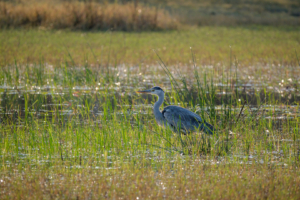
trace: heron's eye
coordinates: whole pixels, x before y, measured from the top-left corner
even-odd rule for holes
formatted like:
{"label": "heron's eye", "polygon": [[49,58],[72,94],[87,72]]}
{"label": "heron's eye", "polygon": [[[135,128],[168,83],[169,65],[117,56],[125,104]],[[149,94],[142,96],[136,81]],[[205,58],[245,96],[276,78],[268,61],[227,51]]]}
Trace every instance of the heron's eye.
{"label": "heron's eye", "polygon": [[152,93],[153,92],[156,90],[152,89]]}

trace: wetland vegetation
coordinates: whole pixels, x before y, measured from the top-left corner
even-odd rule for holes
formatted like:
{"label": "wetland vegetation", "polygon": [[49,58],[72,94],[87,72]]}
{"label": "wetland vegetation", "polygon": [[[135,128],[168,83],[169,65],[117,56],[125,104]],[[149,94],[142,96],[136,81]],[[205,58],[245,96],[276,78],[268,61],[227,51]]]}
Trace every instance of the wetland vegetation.
{"label": "wetland vegetation", "polygon": [[[244,26],[240,27],[189,27],[171,31],[149,32],[122,32],[114,31],[98,32],[34,29],[2,29],[0,33],[1,70],[0,77],[0,199],[193,199],[300,199],[300,133],[299,129],[300,111],[300,70],[299,27]],[[150,95],[139,95],[135,92],[156,85],[164,89],[166,96],[163,106],[180,105],[198,114],[217,129],[217,134],[213,136],[196,133],[184,136],[160,127],[156,123],[151,109],[157,98]]]}

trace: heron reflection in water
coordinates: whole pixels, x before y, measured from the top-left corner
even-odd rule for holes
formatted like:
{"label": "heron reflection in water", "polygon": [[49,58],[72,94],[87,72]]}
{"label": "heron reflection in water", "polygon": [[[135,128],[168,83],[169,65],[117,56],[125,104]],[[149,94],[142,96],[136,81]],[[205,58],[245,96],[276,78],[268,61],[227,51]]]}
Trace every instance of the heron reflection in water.
{"label": "heron reflection in water", "polygon": [[181,132],[184,134],[194,132],[199,130],[204,132],[204,133],[212,135],[214,132],[214,127],[210,124],[206,122],[198,115],[186,109],[179,106],[168,106],[164,108],[162,112],[160,112],[159,108],[162,104],[164,100],[164,92],[161,88],[157,86],[150,89],[141,91],[137,91],[137,93],[145,93],[158,96],[158,100],[154,105],[153,111],[156,120],[159,125],[165,127],[166,125],[170,126],[173,131],[176,132]]}

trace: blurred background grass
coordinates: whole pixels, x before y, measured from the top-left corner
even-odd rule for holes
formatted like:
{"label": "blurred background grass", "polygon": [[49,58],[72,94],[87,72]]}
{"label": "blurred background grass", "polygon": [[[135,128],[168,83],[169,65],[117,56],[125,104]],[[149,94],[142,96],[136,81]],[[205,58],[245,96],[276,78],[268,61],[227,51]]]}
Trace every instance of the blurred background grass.
{"label": "blurred background grass", "polygon": [[192,25],[239,25],[243,24],[278,25],[299,25],[300,15],[300,1],[294,0],[212,0],[208,1],[204,0],[175,0],[177,1],[169,0],[149,0],[148,2],[153,5],[159,4],[183,22]]}
{"label": "blurred background grass", "polygon": [[217,65],[218,63],[228,65],[230,61],[230,51],[232,51],[233,60],[237,59],[240,65],[248,67],[250,64],[260,63],[260,65],[273,64],[282,64],[294,66],[298,65],[296,52],[300,52],[299,46],[300,40],[299,28],[295,27],[276,27],[254,26],[247,26],[245,27],[201,27],[193,29],[162,32],[120,32],[116,31],[98,32],[67,31],[55,30],[48,31],[33,29],[26,30],[22,29],[2,30],[0,33],[0,63],[5,66],[12,63],[36,63],[45,62],[56,64],[67,61],[71,61],[81,65],[87,61],[97,66],[101,66],[127,64],[139,65],[144,64],[153,64],[157,63],[158,59],[153,49],[158,53],[166,64],[180,66],[192,64],[192,59],[189,47],[192,47],[198,64]]}
{"label": "blurred background grass", "polygon": [[116,4],[89,2],[81,2],[77,1],[69,2],[57,1],[59,2],[43,1],[33,2],[27,1],[25,2],[2,2],[0,5],[0,27],[4,28],[17,27],[41,27],[55,29],[69,28],[73,29],[86,30],[96,29],[97,30],[111,30],[109,29],[126,31],[141,30],[163,30],[176,29],[177,23],[163,10],[156,8],[143,6],[136,3]]}
{"label": "blurred background grass", "polygon": [[294,65],[299,63],[296,57],[300,40],[299,36],[300,14],[300,1],[292,0],[240,0],[213,0],[209,1],[199,0],[160,0],[52,0],[10,0],[0,0],[0,27],[3,31],[0,33],[1,51],[0,63],[6,64],[15,62],[30,63],[43,61],[53,63],[58,63],[71,56],[74,62],[82,64],[88,59],[91,63],[110,64],[114,65],[123,63],[138,64],[144,63],[152,64],[157,62],[157,58],[151,50],[156,49],[167,64],[191,64],[191,57],[188,48],[192,47],[199,61],[203,64],[211,64],[219,62],[228,62],[230,47],[237,59],[247,65],[251,63],[282,63]]}
{"label": "blurred background grass", "polygon": [[300,23],[300,1],[294,0],[243,0],[239,1],[235,0],[213,0],[209,1],[201,0],[177,0],[173,1],[169,0],[122,0],[118,1],[91,0],[80,1],[76,0],[44,0],[40,1],[32,0],[27,1],[23,0],[2,0],[0,7],[0,27],[4,28],[9,27],[35,27],[37,26],[49,28],[68,28],[84,30],[96,29],[99,30],[106,30],[110,29],[127,31],[138,30],[166,30],[182,28],[186,25],[200,26],[205,25],[220,25],[225,26],[258,24],[259,25],[283,25],[298,26]]}

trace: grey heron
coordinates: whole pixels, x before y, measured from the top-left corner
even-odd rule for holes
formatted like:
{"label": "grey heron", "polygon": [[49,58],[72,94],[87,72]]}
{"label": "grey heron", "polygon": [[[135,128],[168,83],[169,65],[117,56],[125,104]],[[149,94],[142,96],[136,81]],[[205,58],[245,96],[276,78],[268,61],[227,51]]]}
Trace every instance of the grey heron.
{"label": "grey heron", "polygon": [[173,131],[176,132],[181,132],[185,134],[199,130],[204,132],[207,134],[213,134],[214,132],[214,127],[210,124],[205,121],[198,115],[186,109],[179,106],[166,106],[161,113],[159,109],[162,104],[164,100],[164,91],[159,87],[155,86],[150,89],[141,91],[137,91],[137,93],[145,93],[158,96],[158,100],[154,105],[153,109],[154,115],[156,120],[159,125],[165,127],[166,125],[170,126]]}

